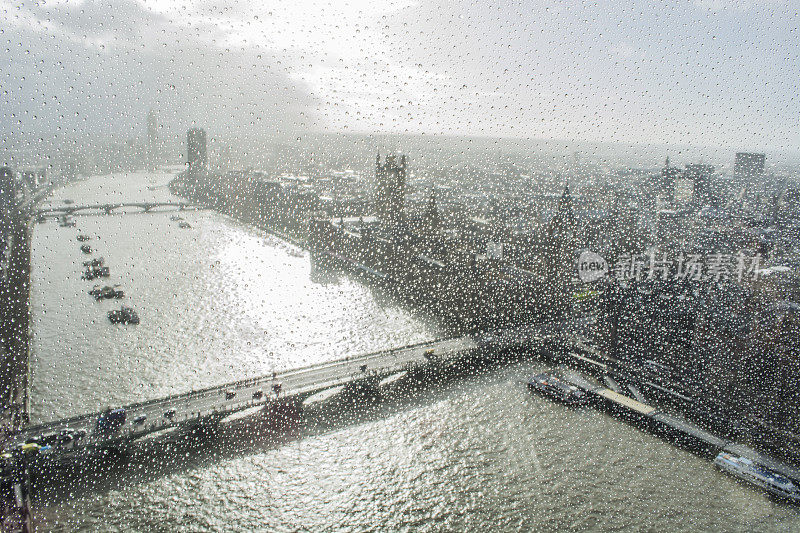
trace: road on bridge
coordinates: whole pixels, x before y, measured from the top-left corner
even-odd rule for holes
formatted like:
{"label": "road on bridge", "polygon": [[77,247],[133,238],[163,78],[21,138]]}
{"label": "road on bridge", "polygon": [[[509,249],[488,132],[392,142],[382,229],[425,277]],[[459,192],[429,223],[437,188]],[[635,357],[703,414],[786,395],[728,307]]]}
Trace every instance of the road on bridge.
{"label": "road on bridge", "polygon": [[[58,433],[67,429],[85,431],[87,435],[83,442],[76,442],[74,447],[101,446],[111,441],[140,437],[149,433],[216,415],[223,416],[259,405],[290,399],[302,399],[319,391],[363,380],[377,379],[405,370],[409,364],[428,362],[431,355],[445,357],[475,348],[476,344],[468,337],[436,341],[339,360],[223,385],[157,400],[126,406],[126,422],[120,430],[110,434],[95,432],[97,420],[101,413],[96,413],[26,428],[7,442],[4,448],[9,449],[24,443],[29,438]],[[277,395],[272,387],[280,383],[280,391]],[[144,416],[143,423],[133,423]]]}
{"label": "road on bridge", "polygon": [[[126,416],[125,424],[115,432],[107,433],[95,431],[100,412],[28,427],[8,439],[3,448],[7,451],[23,444],[29,439],[45,435],[52,435],[68,429],[85,431],[86,436],[64,447],[54,447],[53,453],[68,454],[80,449],[98,448],[129,439],[135,439],[153,432],[176,426],[195,423],[210,417],[223,417],[248,408],[289,400],[300,401],[318,392],[351,383],[376,381],[408,369],[428,365],[440,366],[478,348],[504,349],[534,341],[543,336],[563,331],[566,322],[535,324],[488,334],[442,339],[328,362],[217,386],[205,389],[125,406]],[[280,390],[277,395],[273,386],[280,383]]]}
{"label": "road on bridge", "polygon": [[[155,213],[168,212],[160,208],[168,207],[173,208],[169,211],[190,211],[205,210],[209,208],[200,205],[183,202],[142,202],[112,203],[88,205],[69,205],[54,207],[41,208],[36,213],[37,218],[71,216],[104,215],[108,215],[120,209],[131,208],[137,208],[136,213]],[[125,212],[125,214],[130,214],[130,212]]]}

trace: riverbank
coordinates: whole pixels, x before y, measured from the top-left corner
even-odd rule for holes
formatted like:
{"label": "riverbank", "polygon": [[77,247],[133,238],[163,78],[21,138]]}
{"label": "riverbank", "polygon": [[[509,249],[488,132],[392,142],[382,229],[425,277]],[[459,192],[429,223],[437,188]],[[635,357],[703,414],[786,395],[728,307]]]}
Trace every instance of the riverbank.
{"label": "riverbank", "polygon": [[2,345],[2,364],[0,368],[0,430],[4,435],[16,431],[28,422],[29,411],[28,402],[30,339],[30,288],[31,266],[31,221],[25,212],[17,212],[3,220],[3,267],[0,279],[0,341]]}
{"label": "riverbank", "polygon": [[273,223],[251,210],[247,209],[242,205],[224,202],[209,195],[200,194],[190,181],[188,173],[184,172],[178,174],[168,184],[169,191],[173,194],[232,217],[237,220],[273,235],[303,249],[307,249],[307,241],[306,228],[301,224],[293,224],[279,228]]}

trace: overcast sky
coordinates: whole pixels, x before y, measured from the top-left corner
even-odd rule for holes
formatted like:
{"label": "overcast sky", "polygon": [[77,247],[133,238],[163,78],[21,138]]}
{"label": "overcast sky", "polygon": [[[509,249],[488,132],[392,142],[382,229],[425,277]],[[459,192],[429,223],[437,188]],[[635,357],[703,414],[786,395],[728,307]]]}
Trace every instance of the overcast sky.
{"label": "overcast sky", "polygon": [[58,132],[141,134],[150,108],[175,132],[195,122],[220,135],[250,132],[258,135],[306,130],[448,134],[706,145],[737,149],[797,150],[800,143],[798,95],[800,34],[797,2],[762,1],[596,2],[463,2],[459,0],[322,2],[316,1],[137,0],[20,2],[0,0],[2,47],[0,54],[2,133],[21,130],[45,135]]}

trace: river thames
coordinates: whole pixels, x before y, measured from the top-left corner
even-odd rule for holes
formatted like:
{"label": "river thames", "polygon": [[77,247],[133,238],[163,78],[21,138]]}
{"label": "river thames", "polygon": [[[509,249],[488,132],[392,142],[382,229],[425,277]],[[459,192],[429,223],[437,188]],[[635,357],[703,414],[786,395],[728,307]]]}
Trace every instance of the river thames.
{"label": "river thames", "polygon": [[[39,502],[36,511],[44,531],[372,531],[376,530],[591,531],[797,531],[800,527],[797,510],[774,501],[716,471],[710,462],[594,410],[571,410],[528,393],[523,380],[542,364],[522,361],[420,387],[411,396],[404,387],[389,387],[382,398],[354,407],[330,401],[309,410],[306,424],[290,435],[266,438],[239,428],[196,450],[165,450],[165,465],[135,464],[98,490],[66,489]],[[44,421],[366,352],[432,339],[443,333],[388,298],[348,278],[314,272],[307,254],[293,245],[213,211],[74,216],[78,226],[65,229],[52,220],[35,226],[33,244],[31,421]],[[49,205],[176,200],[165,187],[172,174],[157,172],[93,177],[61,188],[49,199]],[[139,326],[112,326],[105,315],[121,301],[96,302],[86,293],[95,284],[119,284],[142,320]],[[109,279],[81,281],[82,261],[101,255],[110,269]],[[91,235],[92,256],[81,254],[77,234]],[[177,214],[192,226],[180,229]]]}

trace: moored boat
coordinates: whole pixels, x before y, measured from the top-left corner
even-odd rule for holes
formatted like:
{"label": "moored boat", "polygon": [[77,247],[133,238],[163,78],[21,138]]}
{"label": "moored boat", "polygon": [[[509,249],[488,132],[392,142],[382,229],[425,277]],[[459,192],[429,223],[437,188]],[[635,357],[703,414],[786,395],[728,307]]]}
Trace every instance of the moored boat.
{"label": "moored boat", "polygon": [[139,324],[139,318],[137,313],[130,307],[123,306],[118,310],[108,311],[108,317],[111,323],[132,324]]}
{"label": "moored boat", "polygon": [[75,221],[65,215],[63,215],[59,220],[59,225],[62,227],[73,227],[76,225]]}
{"label": "moored boat", "polygon": [[756,486],[769,493],[792,502],[800,504],[800,487],[788,478],[775,472],[774,471],[747,458],[723,451],[714,460],[715,466],[735,477]]}
{"label": "moored boat", "polygon": [[105,258],[101,257],[100,258],[96,258],[88,261],[83,261],[83,266],[88,267],[99,267],[104,265],[104,259]]}
{"label": "moored boat", "polygon": [[91,295],[98,301],[105,299],[120,299],[124,297],[124,292],[120,289],[115,288],[117,287],[105,286],[100,289],[97,285],[91,290],[87,292]]}
{"label": "moored boat", "polygon": [[110,273],[110,268],[107,266],[93,266],[91,267],[87,267],[82,276],[82,279],[87,280],[91,280],[99,278],[105,278],[109,277]]}
{"label": "moored boat", "polygon": [[549,372],[533,375],[529,380],[527,384],[530,389],[550,398],[568,405],[582,405],[586,403],[588,399],[583,390],[563,379]]}

